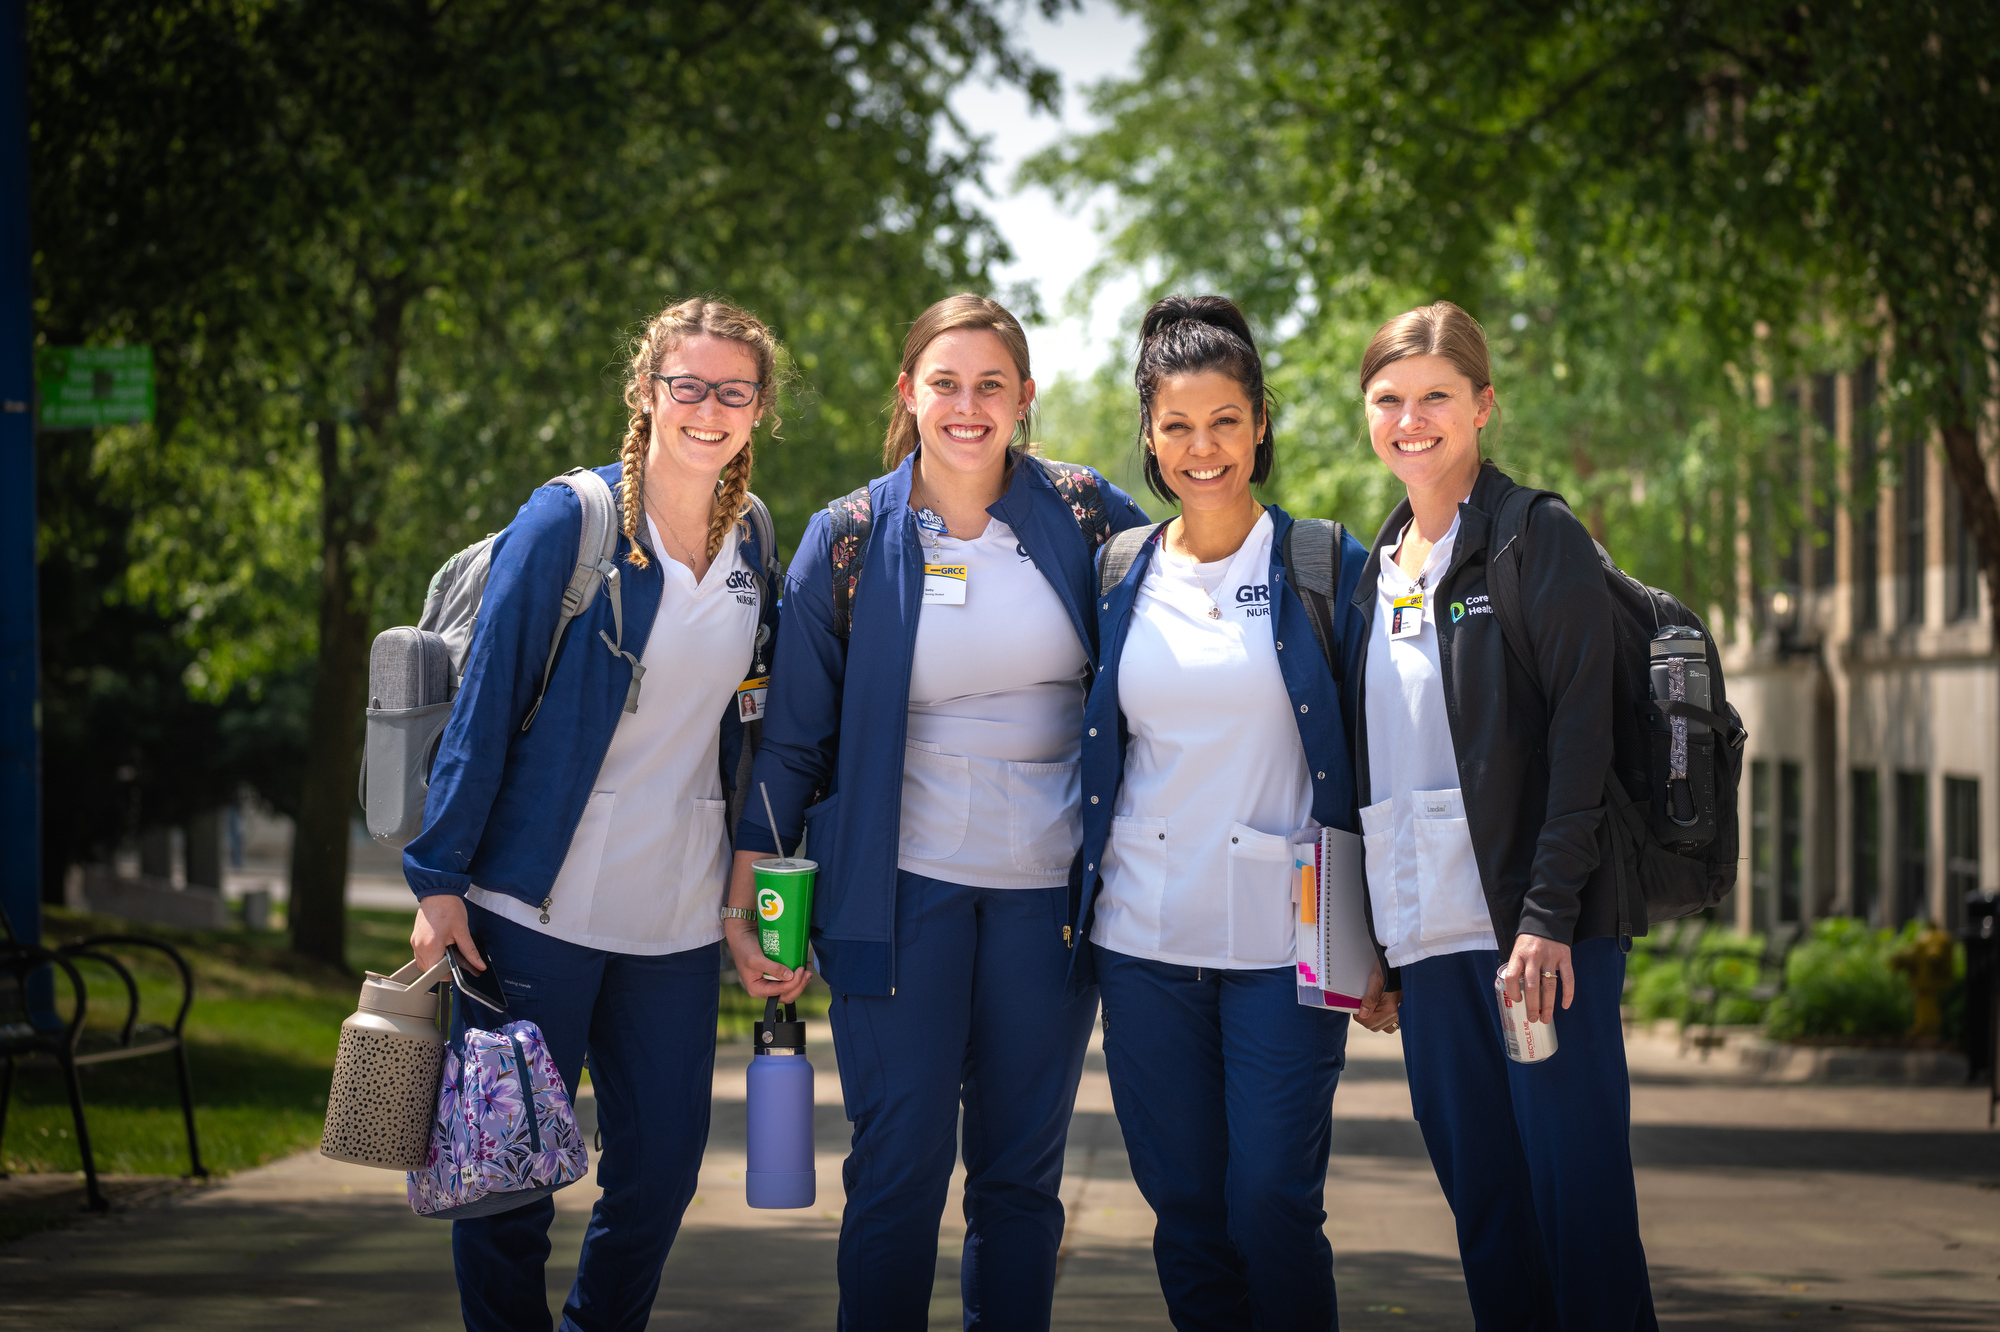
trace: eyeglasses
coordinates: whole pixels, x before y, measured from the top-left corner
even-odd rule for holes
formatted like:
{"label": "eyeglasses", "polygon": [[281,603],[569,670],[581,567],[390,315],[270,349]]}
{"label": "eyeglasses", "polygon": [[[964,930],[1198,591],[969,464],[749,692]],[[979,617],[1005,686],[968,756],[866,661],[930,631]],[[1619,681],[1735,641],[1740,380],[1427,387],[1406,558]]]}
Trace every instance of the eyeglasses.
{"label": "eyeglasses", "polygon": [[721,405],[733,408],[745,407],[754,403],[761,389],[761,383],[751,381],[731,380],[713,383],[692,375],[667,376],[653,371],[652,377],[666,384],[671,396],[676,402],[686,405],[695,405],[704,401],[712,391]]}

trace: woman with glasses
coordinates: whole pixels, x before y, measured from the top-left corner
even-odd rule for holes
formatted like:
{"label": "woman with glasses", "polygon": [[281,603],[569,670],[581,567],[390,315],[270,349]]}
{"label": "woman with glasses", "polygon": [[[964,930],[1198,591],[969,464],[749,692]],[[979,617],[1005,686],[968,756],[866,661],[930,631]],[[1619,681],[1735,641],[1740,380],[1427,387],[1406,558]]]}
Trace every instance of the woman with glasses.
{"label": "woman with glasses", "polygon": [[[1035,390],[1024,332],[1006,309],[980,296],[959,294],[927,309],[908,333],[884,453],[889,472],[812,519],[786,582],[786,618],[755,782],[768,788],[777,836],[754,799],[741,824],[731,904],[750,905],[754,859],[799,846],[819,865],[811,930],[816,958],[834,994],[831,1016],[852,1138],[838,1260],[842,1329],[927,1328],[939,1228],[963,1120],[966,1237],[960,1275],[965,1325],[1014,1330],[1047,1327],[1064,1214],[1058,1193],[1064,1144],[1096,1002],[1094,991],[1068,996],[1068,876],[1078,842],[1078,735],[1095,648],[1091,560],[1105,536],[1145,520],[1139,508],[1090,469],[1040,461],[1022,449]],[[805,978],[763,959],[747,923],[730,922],[732,953],[753,994],[797,995]]]}
{"label": "woman with glasses", "polygon": [[[536,1022],[573,1097],[587,1048],[602,1140],[600,1186],[562,1326],[642,1327],[648,1319],[666,1256],[694,1190],[708,1132],[719,979],[720,914],[731,859],[725,805],[745,742],[743,696],[762,675],[777,602],[762,573],[772,559],[749,522],[752,431],[772,409],[778,344],[759,319],[718,301],[695,299],[668,308],[650,322],[633,352],[624,396],[631,413],[620,462],[597,470],[618,501],[617,601],[599,594],[570,623],[549,659],[565,591],[577,559],[584,512],[576,493],[561,484],[540,488],[497,540],[466,667],[431,777],[424,832],[405,849],[405,873],[420,902],[411,944],[425,966],[455,944],[475,970],[495,966],[509,1007],[504,1019]],[[545,1271],[554,1201],[545,1197],[507,1211],[453,1222],[453,1252],[468,1329],[548,1329]]]}

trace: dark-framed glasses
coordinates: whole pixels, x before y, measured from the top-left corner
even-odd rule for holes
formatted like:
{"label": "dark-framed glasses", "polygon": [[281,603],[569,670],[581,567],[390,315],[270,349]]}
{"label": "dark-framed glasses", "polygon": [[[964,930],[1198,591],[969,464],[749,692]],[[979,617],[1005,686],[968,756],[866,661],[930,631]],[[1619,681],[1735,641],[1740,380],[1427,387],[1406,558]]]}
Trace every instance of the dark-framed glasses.
{"label": "dark-framed glasses", "polygon": [[686,405],[700,404],[712,391],[722,406],[737,408],[748,406],[755,402],[762,385],[755,381],[729,380],[714,383],[692,375],[669,376],[653,371],[652,377],[666,384],[670,395],[676,402]]}

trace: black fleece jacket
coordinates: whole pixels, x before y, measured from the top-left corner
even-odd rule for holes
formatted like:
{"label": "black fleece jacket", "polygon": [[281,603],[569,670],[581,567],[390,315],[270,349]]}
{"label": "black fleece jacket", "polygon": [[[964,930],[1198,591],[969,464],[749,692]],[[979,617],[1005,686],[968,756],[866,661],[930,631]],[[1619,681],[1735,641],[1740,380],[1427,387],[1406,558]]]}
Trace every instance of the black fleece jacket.
{"label": "black fleece jacket", "polygon": [[[1502,957],[1522,931],[1564,943],[1616,932],[1613,894],[1594,888],[1605,775],[1612,756],[1613,619],[1610,596],[1593,539],[1566,508],[1549,502],[1535,505],[1519,554],[1524,617],[1530,629],[1536,671],[1505,642],[1489,597],[1488,564],[1518,553],[1489,549],[1501,499],[1517,486],[1489,461],[1459,509],[1460,528],[1450,563],[1428,599],[1427,612],[1436,615],[1447,711],[1471,841]],[[1372,631],[1382,548],[1395,541],[1412,516],[1407,499],[1391,513],[1374,542],[1353,601]],[[1370,793],[1364,650],[1354,733],[1356,788],[1363,807],[1385,797]],[[1546,698],[1538,680],[1552,681],[1553,694]]]}

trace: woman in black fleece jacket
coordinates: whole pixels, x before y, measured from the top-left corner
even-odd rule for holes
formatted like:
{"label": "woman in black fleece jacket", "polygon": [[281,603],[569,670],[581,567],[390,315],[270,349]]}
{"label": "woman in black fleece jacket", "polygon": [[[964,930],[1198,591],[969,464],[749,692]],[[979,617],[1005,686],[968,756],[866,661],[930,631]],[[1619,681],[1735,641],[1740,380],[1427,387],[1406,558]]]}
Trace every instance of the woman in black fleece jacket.
{"label": "woman in black fleece jacket", "polygon": [[[1371,626],[1360,679],[1355,768],[1367,860],[1372,923],[1396,989],[1414,1110],[1455,1217],[1471,1304],[1479,1328],[1615,1332],[1656,1327],[1638,1224],[1629,1148],[1629,1087],[1618,1004],[1625,972],[1610,895],[1593,890],[1605,776],[1612,754],[1613,609],[1593,540],[1561,504],[1538,503],[1515,550],[1494,522],[1515,484],[1481,456],[1479,435],[1496,407],[1483,331],[1464,310],[1442,301],[1389,320],[1370,341],[1360,376],[1373,449],[1408,491],[1379,533],[1354,601]],[[1512,1063],[1503,1049],[1494,984],[1499,971],[1513,1000],[1557,1028],[1557,1053],[1541,1063]],[[1516,560],[1529,644],[1504,642],[1488,579],[1490,565]]]}

